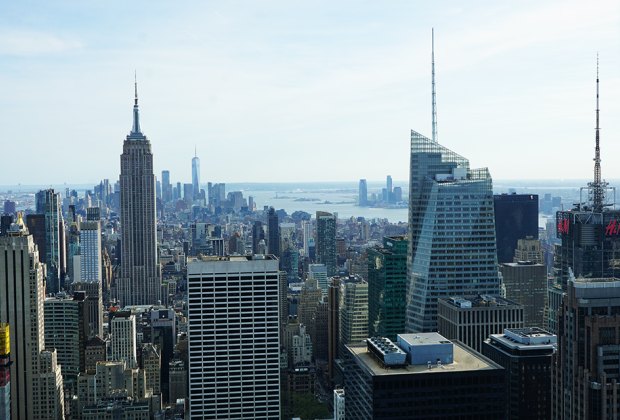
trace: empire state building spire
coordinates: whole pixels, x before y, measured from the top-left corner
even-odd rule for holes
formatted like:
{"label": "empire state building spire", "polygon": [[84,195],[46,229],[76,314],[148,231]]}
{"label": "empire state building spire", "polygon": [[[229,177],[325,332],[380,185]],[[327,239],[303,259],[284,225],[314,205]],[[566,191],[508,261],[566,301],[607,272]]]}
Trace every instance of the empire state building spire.
{"label": "empire state building spire", "polygon": [[138,94],[137,85],[137,77],[135,74],[134,78],[134,82],[135,94],[133,110],[133,124],[131,132],[129,137],[134,138],[142,138],[144,137],[142,133],[140,128],[139,117]]}

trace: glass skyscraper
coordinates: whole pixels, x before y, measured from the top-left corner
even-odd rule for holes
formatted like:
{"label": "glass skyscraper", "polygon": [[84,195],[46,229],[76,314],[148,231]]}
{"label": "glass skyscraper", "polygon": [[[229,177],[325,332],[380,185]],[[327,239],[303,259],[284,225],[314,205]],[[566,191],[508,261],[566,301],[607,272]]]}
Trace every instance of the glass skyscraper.
{"label": "glass skyscraper", "polygon": [[437,330],[437,298],[459,295],[488,294],[499,295],[499,279],[497,266],[496,243],[494,221],[492,180],[487,168],[470,169],[468,160],[450,150],[412,130],[411,137],[409,219],[408,281],[406,327],[410,332],[428,332]]}

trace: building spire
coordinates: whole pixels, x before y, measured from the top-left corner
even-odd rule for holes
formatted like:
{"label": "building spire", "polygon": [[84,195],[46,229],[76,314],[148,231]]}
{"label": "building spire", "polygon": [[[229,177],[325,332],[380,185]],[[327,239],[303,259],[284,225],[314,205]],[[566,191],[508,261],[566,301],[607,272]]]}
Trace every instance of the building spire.
{"label": "building spire", "polygon": [[605,205],[605,191],[608,184],[602,180],[601,171],[600,140],[600,134],[599,115],[600,111],[599,106],[599,63],[598,52],[597,54],[597,65],[596,88],[596,117],[595,138],[594,177],[593,182],[589,183],[589,187],[591,198],[592,207],[595,212],[599,212],[602,211]]}
{"label": "building spire", "polygon": [[436,98],[435,75],[434,45],[434,28],[432,28],[432,138],[433,142],[438,142],[437,135],[437,121]]}
{"label": "building spire", "polygon": [[132,135],[137,134],[142,135],[140,128],[139,119],[138,97],[137,82],[137,72],[134,72],[134,82],[135,94],[133,112],[133,124],[131,133]]}

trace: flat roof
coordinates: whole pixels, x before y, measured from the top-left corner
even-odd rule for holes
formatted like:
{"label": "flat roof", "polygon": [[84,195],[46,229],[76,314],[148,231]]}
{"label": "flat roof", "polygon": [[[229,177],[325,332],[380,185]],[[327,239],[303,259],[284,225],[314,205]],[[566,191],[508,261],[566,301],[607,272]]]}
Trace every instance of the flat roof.
{"label": "flat roof", "polygon": [[436,332],[431,332],[429,333],[420,333],[398,334],[402,339],[410,345],[416,346],[423,345],[450,344],[452,342],[440,334]]}
{"label": "flat roof", "polygon": [[521,329],[505,329],[503,334],[490,334],[491,340],[499,343],[506,348],[524,350],[542,350],[546,349],[551,350],[557,347],[557,336],[539,328],[525,328]]}
{"label": "flat roof", "polygon": [[[438,301],[444,302],[452,307],[467,310],[477,308],[492,308],[512,306],[523,306],[518,303],[496,295],[477,295],[473,296],[453,296],[442,298],[438,298]],[[466,302],[470,302],[472,306],[470,307],[466,307],[460,306]]]}
{"label": "flat roof", "polygon": [[346,346],[354,354],[356,358],[373,376],[396,375],[425,374],[445,373],[450,371],[459,372],[502,369],[502,367],[483,356],[468,349],[462,344],[453,341],[454,359],[453,363],[440,366],[433,365],[432,369],[428,369],[427,364],[419,365],[413,365],[407,364],[407,366],[386,368],[368,351],[366,345],[352,345]]}

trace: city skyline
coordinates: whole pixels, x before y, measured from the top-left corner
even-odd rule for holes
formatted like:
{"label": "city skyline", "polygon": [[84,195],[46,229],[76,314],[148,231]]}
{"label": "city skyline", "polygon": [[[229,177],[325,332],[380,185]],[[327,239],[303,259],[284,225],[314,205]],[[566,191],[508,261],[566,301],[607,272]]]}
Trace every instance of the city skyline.
{"label": "city skyline", "polygon": [[[147,133],[153,145],[155,175],[168,168],[173,180],[191,180],[191,156],[196,144],[200,157],[208,158],[200,176],[204,182],[273,182],[282,177],[270,160],[306,166],[320,159],[330,172],[287,173],[287,179],[294,182],[381,179],[389,172],[397,180],[407,179],[408,131],[412,129],[431,136],[430,31],[434,26],[439,142],[470,156],[473,166],[487,165],[495,179],[591,178],[592,163],[581,156],[593,155],[595,64],[597,50],[601,58],[601,108],[603,179],[620,178],[620,172],[604,157],[616,155],[620,148],[610,140],[619,123],[611,117],[619,112],[620,62],[616,53],[620,44],[620,6],[612,2],[598,2],[596,8],[577,2],[565,4],[527,2],[509,6],[480,1],[466,9],[395,2],[391,7],[367,3],[356,8],[324,3],[322,7],[294,6],[274,0],[260,8],[240,7],[236,4],[193,5],[185,9],[163,4],[148,5],[149,14],[141,13],[147,6],[139,1],[123,9],[60,3],[53,8],[10,5],[1,19],[0,57],[4,58],[0,86],[5,91],[1,121],[6,138],[17,139],[23,149],[41,151],[28,157],[33,166],[50,173],[44,180],[57,185],[82,179],[86,184],[119,177],[118,152],[126,126],[134,67],[138,72]],[[0,178],[15,184],[41,184],[40,172],[23,172],[9,160],[0,170]],[[540,160],[525,173],[510,163],[532,158],[532,148]],[[214,158],[212,152],[224,146],[245,150],[230,157]],[[62,165],[71,155],[86,149],[98,159],[71,159],[71,165]],[[377,160],[375,143],[392,152],[390,162]],[[353,149],[356,166],[339,164]],[[105,29],[110,25],[120,28],[116,34]],[[463,140],[462,130],[475,134]],[[426,25],[409,25],[413,21],[424,21]]]}

